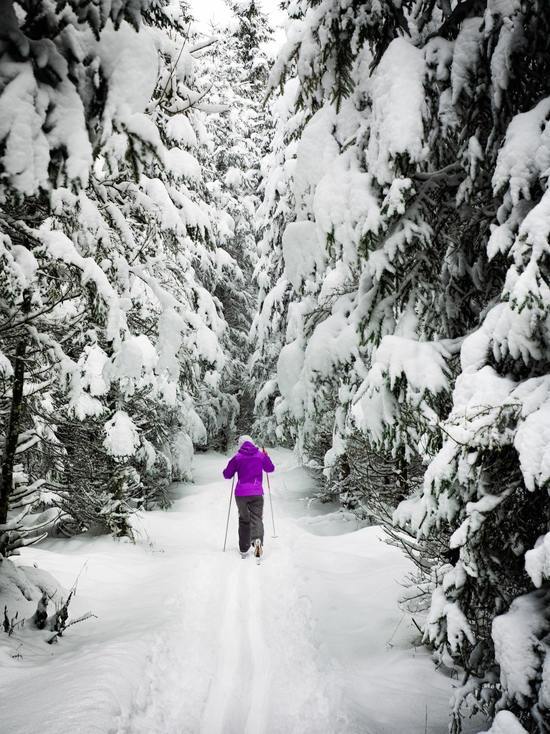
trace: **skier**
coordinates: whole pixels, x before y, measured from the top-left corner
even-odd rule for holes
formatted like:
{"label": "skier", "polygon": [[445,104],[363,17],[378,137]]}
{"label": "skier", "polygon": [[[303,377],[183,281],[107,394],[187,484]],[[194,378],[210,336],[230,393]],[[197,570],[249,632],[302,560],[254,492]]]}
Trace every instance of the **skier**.
{"label": "skier", "polygon": [[264,500],[263,496],[262,475],[263,470],[267,473],[273,472],[275,468],[265,449],[260,450],[253,442],[249,436],[241,436],[238,441],[238,451],[231,459],[223,472],[224,478],[230,479],[237,473],[238,479],[235,489],[235,498],[239,515],[239,546],[242,558],[245,558],[251,545],[258,563],[263,552],[263,544],[264,530],[262,517]]}

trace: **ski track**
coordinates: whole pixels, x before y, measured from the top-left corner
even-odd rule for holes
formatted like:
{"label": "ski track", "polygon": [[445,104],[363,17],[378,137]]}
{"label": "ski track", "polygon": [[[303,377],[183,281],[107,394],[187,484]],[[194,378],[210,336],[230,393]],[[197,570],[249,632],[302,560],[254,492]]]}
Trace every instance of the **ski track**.
{"label": "ski track", "polygon": [[268,728],[270,674],[271,668],[270,653],[263,634],[262,574],[263,570],[251,558],[244,559],[230,558],[237,565],[226,581],[223,603],[224,609],[218,640],[218,662],[203,712],[199,734],[267,734]]}
{"label": "ski track", "polygon": [[241,625],[239,621],[239,608],[238,599],[239,587],[242,582],[242,572],[238,564],[227,578],[224,597],[224,616],[221,624],[218,644],[219,648],[219,655],[217,669],[212,681],[207,702],[204,710],[200,728],[201,734],[221,734],[231,729],[226,724],[228,712],[241,697],[239,690],[239,664],[242,653],[241,638],[242,640]]}
{"label": "ski track", "polygon": [[247,594],[249,602],[248,619],[248,631],[250,646],[252,653],[252,666],[251,675],[252,687],[248,714],[243,734],[264,734],[267,730],[268,703],[270,676],[270,655],[263,634],[262,619],[264,618],[262,604],[262,577],[252,579],[250,571],[260,573],[262,569],[247,569]]}

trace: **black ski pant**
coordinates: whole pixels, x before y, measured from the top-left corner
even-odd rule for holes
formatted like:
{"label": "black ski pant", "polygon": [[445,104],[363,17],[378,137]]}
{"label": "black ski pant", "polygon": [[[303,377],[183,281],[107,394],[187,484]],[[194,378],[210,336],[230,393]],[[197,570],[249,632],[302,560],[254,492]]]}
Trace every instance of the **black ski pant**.
{"label": "black ski pant", "polygon": [[239,514],[239,547],[241,552],[246,552],[250,547],[252,542],[259,538],[263,545],[264,531],[262,518],[263,512],[264,499],[262,495],[252,495],[248,496],[235,496]]}

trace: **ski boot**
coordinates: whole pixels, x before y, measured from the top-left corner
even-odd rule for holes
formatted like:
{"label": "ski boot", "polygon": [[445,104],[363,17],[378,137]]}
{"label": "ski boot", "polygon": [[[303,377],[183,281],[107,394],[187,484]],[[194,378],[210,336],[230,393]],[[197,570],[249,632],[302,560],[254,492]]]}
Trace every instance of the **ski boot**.
{"label": "ski boot", "polygon": [[261,557],[263,553],[263,548],[260,539],[256,539],[254,542],[253,548],[254,556],[256,560],[256,563],[259,565],[261,561]]}

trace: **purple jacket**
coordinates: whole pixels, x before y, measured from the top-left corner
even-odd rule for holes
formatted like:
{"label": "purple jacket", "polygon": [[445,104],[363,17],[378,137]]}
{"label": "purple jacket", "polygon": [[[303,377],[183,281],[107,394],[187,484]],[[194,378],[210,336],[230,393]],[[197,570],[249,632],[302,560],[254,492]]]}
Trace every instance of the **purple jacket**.
{"label": "purple jacket", "polygon": [[242,444],[237,453],[229,462],[223,473],[224,478],[229,479],[237,473],[238,479],[235,491],[235,496],[263,495],[262,478],[262,472],[264,471],[268,473],[273,472],[275,468],[269,456],[254,445],[252,442],[247,441]]}

